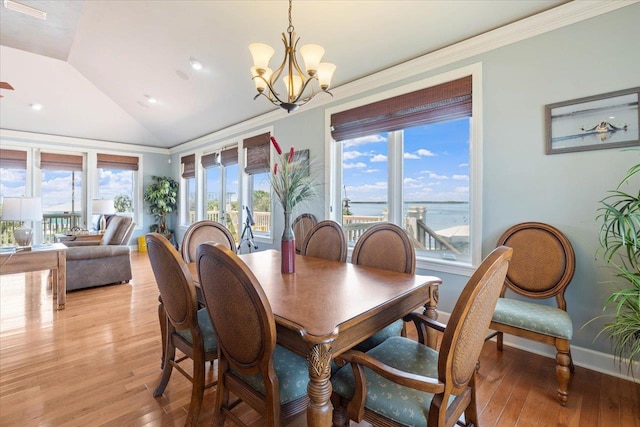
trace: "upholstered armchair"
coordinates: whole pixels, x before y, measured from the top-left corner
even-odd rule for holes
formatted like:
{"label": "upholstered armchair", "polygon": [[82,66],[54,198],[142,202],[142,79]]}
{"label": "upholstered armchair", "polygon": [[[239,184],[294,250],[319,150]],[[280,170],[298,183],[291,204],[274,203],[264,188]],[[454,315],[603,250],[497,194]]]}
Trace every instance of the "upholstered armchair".
{"label": "upholstered armchair", "polygon": [[129,242],[135,225],[131,217],[123,216],[114,216],[110,221],[103,237],[99,242],[80,242],[68,241],[64,242],[69,248],[67,252],[67,290],[74,290],[116,283],[128,282],[132,277]]}

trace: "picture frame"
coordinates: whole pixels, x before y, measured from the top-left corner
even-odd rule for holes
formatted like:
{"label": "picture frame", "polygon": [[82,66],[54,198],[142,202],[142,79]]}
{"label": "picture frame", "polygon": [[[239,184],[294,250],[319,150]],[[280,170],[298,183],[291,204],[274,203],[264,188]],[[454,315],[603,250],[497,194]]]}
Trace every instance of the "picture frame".
{"label": "picture frame", "polygon": [[304,166],[305,170],[305,176],[309,176],[310,172],[309,149],[306,149],[302,150],[298,150],[294,151],[294,156],[293,161],[296,162],[300,161],[303,168]]}
{"label": "picture frame", "polygon": [[640,86],[630,89],[622,90],[545,105],[545,116],[546,154],[554,154],[635,146],[640,145],[639,125],[640,121],[640,112],[638,105],[640,98]]}

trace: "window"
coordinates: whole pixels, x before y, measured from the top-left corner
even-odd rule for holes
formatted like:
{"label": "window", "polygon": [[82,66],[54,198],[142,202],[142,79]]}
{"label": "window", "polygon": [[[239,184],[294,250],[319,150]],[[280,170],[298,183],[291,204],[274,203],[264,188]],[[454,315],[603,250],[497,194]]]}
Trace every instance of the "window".
{"label": "window", "polygon": [[249,179],[248,186],[249,190],[248,207],[252,210],[253,218],[255,222],[252,229],[256,235],[261,235],[266,236],[270,235],[271,225],[271,188],[269,180],[270,164],[270,146],[269,133],[265,133],[243,140],[243,146],[246,150],[246,165],[244,170]]}
{"label": "window", "polygon": [[185,218],[186,224],[193,224],[196,220],[196,191],[195,168],[195,153],[181,158],[181,163],[182,171],[181,175],[184,181],[184,193],[185,201],[183,211],[183,218]]}
{"label": "window", "polygon": [[470,143],[472,136],[472,75],[388,98],[331,115],[332,136],[336,142],[335,204],[340,203],[341,209],[333,216],[341,221],[351,245],[372,224],[382,221],[390,221],[403,227],[413,242],[419,259],[450,263],[472,264],[471,225],[471,180],[470,167],[473,161]]}
{"label": "window", "polygon": [[238,202],[239,188],[238,146],[223,149],[220,153],[220,163],[222,167],[221,176],[222,180],[221,203],[223,209],[222,213],[226,227],[230,230],[236,241],[240,241],[240,219]]}
{"label": "window", "polygon": [[113,200],[117,212],[134,212],[136,208],[135,201],[135,196],[136,182],[139,157],[131,156],[110,155],[104,154],[97,154],[97,169],[98,181],[97,198]]}
{"label": "window", "polygon": [[73,227],[79,227],[86,228],[86,222],[83,218],[84,183],[83,174],[83,156],[46,153],[41,153],[40,161],[41,175],[41,187],[44,235],[45,241],[53,241],[55,234],[64,232]]}
{"label": "window", "polygon": [[[5,197],[21,197],[27,195],[26,186],[27,160],[27,151],[0,149],[0,196]],[[13,232],[15,228],[20,226],[20,222],[16,221],[0,221],[0,244],[5,244],[14,243]]]}

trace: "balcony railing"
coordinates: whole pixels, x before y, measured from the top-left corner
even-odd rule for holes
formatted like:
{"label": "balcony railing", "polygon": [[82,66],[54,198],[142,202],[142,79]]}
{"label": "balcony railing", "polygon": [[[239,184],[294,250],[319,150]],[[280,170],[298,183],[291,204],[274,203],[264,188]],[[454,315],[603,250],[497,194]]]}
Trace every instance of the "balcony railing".
{"label": "balcony railing", "polygon": [[[44,213],[42,224],[42,243],[53,243],[55,240],[55,234],[62,234],[74,227],[79,226],[83,223],[81,213]],[[21,221],[4,221],[0,220],[0,244],[15,244],[13,235],[13,231],[21,225]]]}

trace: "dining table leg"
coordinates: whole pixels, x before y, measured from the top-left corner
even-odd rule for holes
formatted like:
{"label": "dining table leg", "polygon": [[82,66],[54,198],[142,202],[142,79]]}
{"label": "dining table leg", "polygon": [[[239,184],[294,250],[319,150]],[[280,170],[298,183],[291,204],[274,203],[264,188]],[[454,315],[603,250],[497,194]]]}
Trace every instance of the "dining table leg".
{"label": "dining table leg", "polygon": [[330,380],[330,375],[332,355],[332,349],[330,343],[322,343],[313,345],[308,356],[309,372],[309,381],[307,389],[309,400],[307,411],[307,425],[315,427],[326,426],[331,426],[332,422],[332,413],[333,409],[330,399],[332,392],[332,388]]}
{"label": "dining table leg", "polygon": [[[437,312],[437,308],[439,296],[439,290],[438,286],[429,286],[429,298],[427,302],[424,306],[424,315],[430,319],[437,320],[438,315]],[[431,328],[426,328],[427,338],[427,346],[434,349],[438,349],[437,345],[438,333],[435,329]]]}

